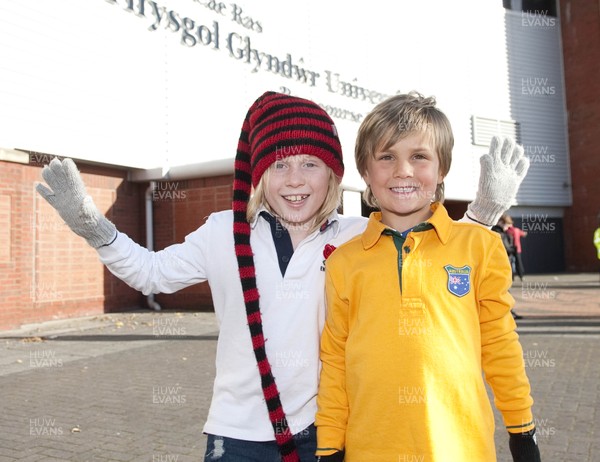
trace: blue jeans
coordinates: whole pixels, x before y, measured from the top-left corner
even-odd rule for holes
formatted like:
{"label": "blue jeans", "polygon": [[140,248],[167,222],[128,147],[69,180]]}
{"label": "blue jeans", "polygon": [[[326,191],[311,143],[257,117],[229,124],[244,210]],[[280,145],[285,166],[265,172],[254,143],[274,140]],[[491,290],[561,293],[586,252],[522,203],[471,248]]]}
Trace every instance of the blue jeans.
{"label": "blue jeans", "polygon": [[[208,434],[207,447],[205,455],[204,462],[281,462],[281,456],[277,445],[275,441],[258,442],[241,440]],[[315,454],[316,450],[316,429],[314,425],[310,426],[293,436],[301,462],[314,462],[316,458]]]}

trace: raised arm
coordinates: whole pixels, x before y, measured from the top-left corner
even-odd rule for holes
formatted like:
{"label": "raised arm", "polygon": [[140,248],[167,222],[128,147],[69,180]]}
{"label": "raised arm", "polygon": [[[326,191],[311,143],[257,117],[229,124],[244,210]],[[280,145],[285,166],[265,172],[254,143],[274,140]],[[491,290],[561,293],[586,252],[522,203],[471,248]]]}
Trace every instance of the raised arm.
{"label": "raised arm", "polygon": [[59,214],[72,231],[86,240],[90,246],[97,248],[111,243],[117,235],[116,227],[100,213],[87,191],[75,164],[71,159],[65,158],[62,162],[55,157],[42,171],[42,175],[49,187],[39,183],[36,188],[38,192]]}
{"label": "raised arm", "polygon": [[474,201],[470,203],[464,216],[460,221],[477,223],[487,227],[495,225],[502,214],[513,205],[519,188],[527,173],[530,164],[529,160],[524,154],[523,148],[517,144],[512,138],[507,137],[502,139],[494,135],[490,144],[489,153],[482,156],[480,160],[481,167],[477,193]]}
{"label": "raised arm", "polygon": [[118,232],[114,224],[101,214],[93,200],[88,194],[77,167],[71,159],[53,159],[42,171],[42,175],[48,186],[40,184],[36,188],[39,193],[59,214],[72,231],[86,240],[88,244],[96,249],[101,260],[113,274],[132,287],[147,295],[151,293],[171,293],[188,286],[206,280],[205,264],[206,260],[203,243],[208,241],[202,236],[209,231],[201,228],[187,236],[184,243],[173,245],[159,252],[152,252],[137,244],[126,235]]}

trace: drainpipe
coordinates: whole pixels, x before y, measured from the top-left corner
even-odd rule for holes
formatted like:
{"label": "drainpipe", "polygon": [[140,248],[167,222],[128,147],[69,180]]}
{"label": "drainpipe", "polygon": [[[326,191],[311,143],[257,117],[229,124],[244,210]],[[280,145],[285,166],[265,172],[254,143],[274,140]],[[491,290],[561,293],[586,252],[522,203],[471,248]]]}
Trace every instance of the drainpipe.
{"label": "drainpipe", "polygon": [[[149,251],[154,251],[153,244],[154,237],[153,234],[153,208],[152,193],[155,187],[155,182],[151,180],[147,189],[146,188],[145,197],[146,233],[146,246]],[[147,303],[150,308],[156,311],[161,311],[161,307],[154,299],[154,294],[149,294],[147,297]]]}

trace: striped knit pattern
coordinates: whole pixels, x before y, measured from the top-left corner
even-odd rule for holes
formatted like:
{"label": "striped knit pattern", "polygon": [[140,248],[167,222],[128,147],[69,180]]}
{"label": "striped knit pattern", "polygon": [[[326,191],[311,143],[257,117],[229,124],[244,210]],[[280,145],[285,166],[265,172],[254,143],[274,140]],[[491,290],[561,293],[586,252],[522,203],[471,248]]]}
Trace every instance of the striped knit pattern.
{"label": "striped knit pattern", "polygon": [[257,108],[249,114],[249,130],[246,134],[248,143],[244,147],[250,148],[251,158],[251,173],[252,185],[256,187],[265,170],[276,160],[295,155],[313,155],[319,158],[341,178],[344,172],[341,148],[336,129],[332,120],[322,108],[311,101],[272,92],[268,92],[259,99]]}
{"label": "striped knit pattern", "polygon": [[251,105],[243,124],[236,154],[233,199],[234,224],[233,228],[235,249],[252,343],[260,375],[262,388],[274,434],[284,462],[300,462],[282,405],[278,389],[266,353],[253,255],[250,243],[250,225],[247,220],[246,213],[252,185],[256,186],[266,169],[279,158],[300,154],[314,155],[322,160],[341,178],[344,170],[340,143],[333,122],[323,109],[310,101],[268,91]]}

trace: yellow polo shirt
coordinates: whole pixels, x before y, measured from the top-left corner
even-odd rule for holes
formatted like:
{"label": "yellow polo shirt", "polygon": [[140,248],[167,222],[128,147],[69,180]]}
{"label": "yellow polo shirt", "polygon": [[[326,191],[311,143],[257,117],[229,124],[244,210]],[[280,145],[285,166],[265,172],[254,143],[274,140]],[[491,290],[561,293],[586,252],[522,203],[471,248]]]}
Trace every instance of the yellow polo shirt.
{"label": "yellow polo shirt", "polygon": [[338,248],[326,262],[327,319],[321,342],[322,369],[317,403],[318,455],[329,455],[336,449],[346,448],[346,462],[398,462],[404,460],[440,461],[495,461],[494,419],[481,373],[493,390],[496,406],[501,412],[508,430],[517,433],[533,429],[530,390],[515,324],[510,311],[514,301],[508,291],[511,284],[511,269],[499,235],[480,226],[452,221],[441,204],[433,204],[430,229],[408,233],[399,256],[392,236],[386,234],[380,213],[372,213],[364,233]]}

